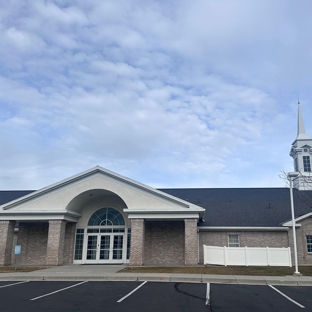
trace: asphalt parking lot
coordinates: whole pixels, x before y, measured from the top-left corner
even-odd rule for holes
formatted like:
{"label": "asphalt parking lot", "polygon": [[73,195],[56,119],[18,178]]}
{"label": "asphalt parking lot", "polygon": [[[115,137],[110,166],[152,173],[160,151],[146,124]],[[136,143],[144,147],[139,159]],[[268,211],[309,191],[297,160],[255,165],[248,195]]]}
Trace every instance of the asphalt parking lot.
{"label": "asphalt parking lot", "polygon": [[133,282],[106,282],[102,281],[96,282],[77,281],[65,282],[56,281],[8,282],[2,281],[0,285],[0,293],[1,311],[9,312],[14,311],[32,312],[43,311],[47,312],[80,311],[125,311],[129,312],[148,311],[168,311],[173,312],[194,311],[198,312],[205,311],[221,312],[230,311],[248,312],[253,311],[281,311],[285,312],[292,311],[312,311],[312,287],[298,286],[264,286],[194,283]]}

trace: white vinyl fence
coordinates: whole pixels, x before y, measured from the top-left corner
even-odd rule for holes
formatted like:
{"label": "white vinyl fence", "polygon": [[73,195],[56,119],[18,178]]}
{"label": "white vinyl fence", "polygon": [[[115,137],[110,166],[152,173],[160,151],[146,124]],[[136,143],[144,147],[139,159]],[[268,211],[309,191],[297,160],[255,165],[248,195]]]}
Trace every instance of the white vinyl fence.
{"label": "white vinyl fence", "polygon": [[224,265],[225,266],[229,265],[250,266],[292,266],[291,259],[291,253],[290,248],[273,248],[265,247],[267,248],[249,247],[221,247],[209,246],[203,245],[204,253],[204,264]]}

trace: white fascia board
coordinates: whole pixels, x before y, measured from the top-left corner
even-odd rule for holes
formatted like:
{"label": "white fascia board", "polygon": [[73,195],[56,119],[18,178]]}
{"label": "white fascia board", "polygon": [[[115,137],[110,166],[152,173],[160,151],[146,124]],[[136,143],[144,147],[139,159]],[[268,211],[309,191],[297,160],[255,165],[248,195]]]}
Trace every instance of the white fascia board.
{"label": "white fascia board", "polygon": [[195,205],[183,200],[168,194],[160,191],[147,185],[143,184],[110,171],[99,166],[93,168],[51,185],[34,192],[12,201],[4,204],[0,206],[0,210],[6,210],[16,205],[27,201],[62,187],[79,180],[97,173],[101,173],[112,178],[128,184],[135,187],[163,198],[167,200],[188,208],[192,207],[193,208],[200,209],[204,212],[205,211],[202,207]]}
{"label": "white fascia board", "polygon": [[[283,223],[282,226],[285,227],[292,227],[292,221],[290,221]],[[301,227],[301,224],[300,223],[296,223],[298,220],[295,220],[295,228],[296,227]]]}
{"label": "white fascia board", "polygon": [[[312,217],[312,212],[308,213],[299,217],[295,218],[295,223],[308,218]],[[282,226],[288,226],[286,227],[292,226],[292,220],[290,220],[282,224]],[[301,224],[295,224],[295,226],[301,226]]]}
{"label": "white fascia board", "polygon": [[142,219],[156,219],[160,220],[173,219],[199,219],[202,212],[202,210],[198,211],[198,209],[187,209],[183,208],[185,209],[169,210],[154,210],[132,209],[123,209],[123,211],[127,213],[129,219],[133,219],[137,218]]}
{"label": "white fascia board", "polygon": [[231,227],[213,226],[198,226],[198,230],[201,231],[287,231],[289,230],[283,227]]}
{"label": "white fascia board", "polygon": [[42,220],[40,221],[57,220],[64,220],[73,222],[77,222],[78,220],[81,216],[81,214],[73,211],[3,211],[1,212],[0,213],[0,220],[4,220],[9,221],[9,220],[24,221],[36,220],[37,221]]}
{"label": "white fascia board", "polygon": [[144,219],[161,220],[165,220],[163,221],[169,220],[173,220],[173,219],[177,220],[186,219],[199,219],[199,215],[198,213],[195,213],[191,214],[129,214],[128,217],[130,219]]}
{"label": "white fascia board", "polygon": [[21,222],[26,221],[24,222],[37,221],[45,221],[47,222],[51,220],[63,220],[71,222],[78,222],[78,219],[74,217],[63,215],[48,215],[40,216],[36,215],[30,216],[14,216],[10,215],[8,216],[0,216],[0,220],[3,221],[17,221]]}
{"label": "white fascia board", "polygon": [[194,213],[201,213],[202,211],[203,210],[195,209],[187,209],[183,208],[179,209],[147,209],[132,209],[126,208],[122,210],[125,211],[123,212],[130,214],[138,214],[136,213],[145,214],[159,214],[157,213],[164,214],[178,214],[185,213],[183,214]]}

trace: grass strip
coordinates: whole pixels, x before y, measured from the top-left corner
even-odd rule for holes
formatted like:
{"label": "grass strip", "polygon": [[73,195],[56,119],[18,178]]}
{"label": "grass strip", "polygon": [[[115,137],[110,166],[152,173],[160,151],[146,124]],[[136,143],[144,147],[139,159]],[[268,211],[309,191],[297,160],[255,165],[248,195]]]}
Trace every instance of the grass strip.
{"label": "grass strip", "polygon": [[[141,267],[133,267],[129,266],[118,272],[119,273],[171,273],[194,274],[205,274],[228,275],[240,275],[263,276],[280,276],[291,275],[295,272],[293,267],[260,267],[248,266],[250,267],[242,266],[229,266],[225,267],[221,266],[207,266],[189,267],[185,266],[179,267],[149,267],[145,266]],[[312,267],[305,266],[303,267],[299,267],[299,271],[302,275],[307,276],[312,276]]]}
{"label": "grass strip", "polygon": [[47,268],[45,267],[37,267],[25,266],[17,267],[15,272],[15,267],[9,266],[3,266],[5,267],[0,267],[0,273],[6,273],[23,272],[30,272],[39,270]]}

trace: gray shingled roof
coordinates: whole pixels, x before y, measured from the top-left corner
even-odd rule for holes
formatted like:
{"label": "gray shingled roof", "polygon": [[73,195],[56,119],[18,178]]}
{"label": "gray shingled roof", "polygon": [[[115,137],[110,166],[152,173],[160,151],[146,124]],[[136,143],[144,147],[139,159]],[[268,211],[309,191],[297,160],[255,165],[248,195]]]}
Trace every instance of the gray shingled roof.
{"label": "gray shingled roof", "polygon": [[[191,188],[186,188],[184,189],[159,189],[159,190],[205,208],[205,222],[200,222],[199,226],[227,226],[272,227],[281,226],[281,224],[291,219],[289,188]],[[312,212],[312,191],[299,191],[294,188],[294,193],[295,213],[296,217]],[[27,191],[0,191],[0,204],[3,204],[28,194],[35,191]]]}
{"label": "gray shingled roof", "polygon": [[[200,222],[199,226],[239,226],[276,227],[291,219],[290,200],[290,195],[289,188],[203,188],[199,189],[160,189],[161,191],[188,201],[205,208],[205,222]],[[296,217],[312,212],[312,191],[299,191],[294,188],[294,195],[295,213]]]}
{"label": "gray shingled roof", "polygon": [[18,198],[22,197],[31,193],[35,191],[32,190],[19,190],[15,191],[0,191],[0,205],[1,205],[14,200]]}

